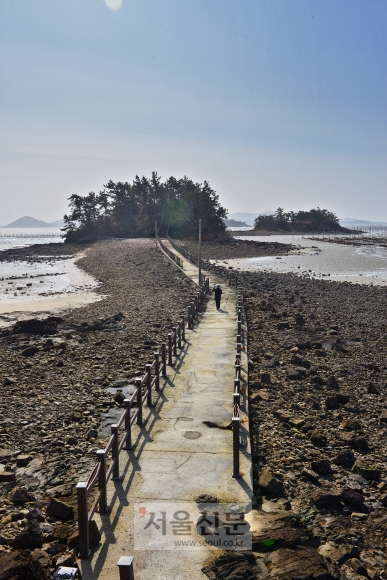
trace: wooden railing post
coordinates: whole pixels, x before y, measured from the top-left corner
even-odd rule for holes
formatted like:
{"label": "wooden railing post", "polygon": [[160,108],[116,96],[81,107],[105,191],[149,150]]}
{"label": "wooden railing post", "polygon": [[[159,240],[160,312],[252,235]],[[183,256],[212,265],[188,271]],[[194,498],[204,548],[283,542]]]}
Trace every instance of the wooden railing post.
{"label": "wooden railing post", "polygon": [[152,376],[151,372],[152,366],[151,364],[145,364],[147,379],[146,387],[147,389],[147,406],[150,407],[152,406]]}
{"label": "wooden railing post", "polygon": [[117,565],[119,569],[119,580],[135,580],[134,578],[133,557],[121,556],[117,564]]}
{"label": "wooden railing post", "polygon": [[155,390],[158,391],[159,391],[160,387],[160,371],[159,356],[159,352],[154,352],[155,370]]}
{"label": "wooden railing post", "polygon": [[76,486],[77,491],[78,513],[79,546],[79,558],[89,558],[91,551],[89,547],[89,531],[88,512],[87,499],[88,495],[87,486],[87,482],[78,482]]}
{"label": "wooden railing post", "polygon": [[240,393],[240,380],[241,379],[237,378],[235,379],[234,380],[234,392],[236,393]]}
{"label": "wooden railing post", "polygon": [[182,340],[184,341],[186,340],[185,331],[185,316],[183,316],[181,321],[182,333]]}
{"label": "wooden railing post", "polygon": [[233,415],[232,421],[233,441],[233,472],[232,477],[236,478],[240,477],[239,450],[239,440],[240,424],[239,409],[237,405],[235,405]]}
{"label": "wooden railing post", "polygon": [[96,450],[97,457],[99,464],[98,483],[98,487],[100,495],[99,503],[99,507],[98,509],[99,513],[108,513],[107,498],[107,493],[106,470],[106,457],[105,450]]}
{"label": "wooden railing post", "polygon": [[189,305],[187,309],[187,313],[188,315],[187,317],[188,329],[190,329],[192,328],[191,321],[191,305]]}
{"label": "wooden railing post", "polygon": [[162,371],[163,377],[165,377],[167,376],[166,367],[167,363],[166,362],[166,342],[162,342]]}
{"label": "wooden railing post", "polygon": [[173,363],[172,354],[172,333],[168,333],[168,365],[170,365],[170,367]]}
{"label": "wooden railing post", "polygon": [[97,457],[99,465],[98,480],[98,490],[100,494],[99,499],[98,508],[99,514],[105,514],[108,510],[107,504],[106,483],[106,455],[104,449],[98,449],[97,453]]}
{"label": "wooden railing post", "polygon": [[131,399],[124,399],[124,403],[126,410],[125,421],[125,425],[126,439],[124,449],[127,450],[131,450],[132,448],[131,435]]}
{"label": "wooden railing post", "polygon": [[113,480],[120,480],[119,469],[119,448],[118,429],[118,425],[114,423],[111,427],[111,434],[113,435],[112,454],[112,459],[114,462],[112,477]]}
{"label": "wooden railing post", "polygon": [[177,345],[180,350],[182,348],[181,335],[181,322],[178,322],[177,327]]}
{"label": "wooden railing post", "polygon": [[141,378],[137,378],[135,379],[135,383],[137,390],[137,405],[138,409],[137,418],[137,422],[138,426],[143,424],[142,415],[142,382]]}
{"label": "wooden railing post", "polygon": [[174,331],[172,335],[173,341],[173,354],[176,358],[177,354],[177,334],[178,328],[177,326],[173,329]]}
{"label": "wooden railing post", "polygon": [[237,329],[238,335],[241,335],[242,333],[242,323],[239,319],[237,322]]}

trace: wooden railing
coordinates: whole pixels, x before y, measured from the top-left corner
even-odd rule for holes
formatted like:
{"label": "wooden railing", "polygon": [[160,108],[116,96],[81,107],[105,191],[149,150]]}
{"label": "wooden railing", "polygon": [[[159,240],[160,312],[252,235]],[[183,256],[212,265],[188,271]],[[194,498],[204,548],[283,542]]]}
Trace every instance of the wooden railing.
{"label": "wooden railing", "polygon": [[237,316],[237,326],[236,347],[235,372],[233,396],[233,410],[232,421],[233,443],[233,470],[232,477],[237,478],[241,477],[240,470],[240,405],[241,383],[242,353],[243,348],[242,337],[242,319],[243,297],[238,285],[237,304],[238,311]]}
{"label": "wooden railing", "polygon": [[[177,255],[170,250],[162,241],[158,236],[156,241],[158,245],[159,244],[162,249],[168,256],[171,259],[182,269],[183,269],[183,260]],[[167,236],[168,242],[171,239]]]}
{"label": "wooden railing", "polygon": [[167,239],[177,252],[181,253],[186,259],[195,265],[198,266],[198,255],[196,255],[192,254],[183,248],[179,246],[168,236],[166,236]]}
{"label": "wooden railing", "polygon": [[[107,485],[110,478],[120,480],[119,458],[120,450],[132,450],[132,427],[135,421],[138,425],[143,425],[143,408],[145,404],[150,408],[153,404],[153,392],[159,393],[160,387],[160,379],[167,376],[167,365],[173,365],[173,358],[177,356],[185,337],[186,320],[184,315],[169,334],[167,342],[162,343],[161,358],[159,352],[155,352],[153,362],[145,365],[145,374],[135,380],[135,389],[132,395],[123,401],[125,408],[117,423],[111,425],[111,436],[105,448],[96,452],[98,462],[86,482],[79,482],[76,487],[77,491],[79,527],[79,557],[88,558],[91,552],[89,545],[89,525],[97,508],[100,513],[108,512]],[[188,307],[187,323],[189,328],[193,328],[194,324],[202,308],[209,289],[209,279],[205,278],[200,288],[191,301]],[[98,486],[98,494],[93,504],[89,510],[88,503],[89,495],[94,486]],[[110,459],[109,467],[107,464]]]}

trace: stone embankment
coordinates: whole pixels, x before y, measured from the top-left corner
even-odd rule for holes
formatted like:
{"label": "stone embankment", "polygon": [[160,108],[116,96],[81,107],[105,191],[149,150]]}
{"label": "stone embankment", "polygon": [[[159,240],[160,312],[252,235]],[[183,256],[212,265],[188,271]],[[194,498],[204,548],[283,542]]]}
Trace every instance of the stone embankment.
{"label": "stone embankment", "polygon": [[[250,578],[289,580],[304,579],[342,579],[351,580],[387,578],[387,400],[386,289],[342,283],[302,279],[292,274],[237,273],[243,289],[249,332],[249,364],[250,418],[254,471],[254,490],[257,498],[256,527],[252,553],[222,555],[207,572],[211,579]],[[229,269],[212,266],[213,271],[228,277]]]}
{"label": "stone embankment", "polygon": [[[197,288],[166,257],[156,250],[154,241],[103,241],[90,247],[79,264],[100,281],[99,291],[107,298],[63,315],[42,320],[22,321],[0,334],[0,574],[0,579],[37,580],[49,578],[58,564],[73,565],[77,547],[76,504],[74,486],[84,475],[88,476],[95,462],[95,451],[104,446],[110,435],[110,425],[121,410],[123,399],[122,388],[144,373],[144,365],[153,359],[153,352],[159,348],[171,326],[186,312],[187,300]],[[43,260],[48,255],[59,258],[80,249],[50,244],[46,246],[18,249],[2,254],[2,260]],[[90,541],[95,544],[99,540],[95,529]]]}

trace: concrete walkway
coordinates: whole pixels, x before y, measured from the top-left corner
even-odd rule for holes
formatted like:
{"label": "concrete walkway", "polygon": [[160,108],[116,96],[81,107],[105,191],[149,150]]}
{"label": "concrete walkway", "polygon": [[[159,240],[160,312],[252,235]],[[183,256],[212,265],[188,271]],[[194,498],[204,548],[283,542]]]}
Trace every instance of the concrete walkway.
{"label": "concrete walkway", "polygon": [[[241,439],[245,444],[240,453],[242,479],[232,479],[232,431],[208,427],[202,422],[209,421],[224,426],[229,425],[232,414],[232,398],[236,344],[236,312],[235,289],[230,288],[222,281],[210,278],[210,284],[221,282],[223,293],[221,308],[218,312],[211,296],[206,310],[195,329],[186,333],[186,341],[174,367],[168,367],[168,378],[159,397],[154,396],[154,408],[144,407],[145,418],[143,427],[134,429],[135,448],[129,452],[121,452],[120,459],[121,481],[110,481],[108,488],[108,501],[112,510],[107,514],[93,516],[102,534],[101,543],[90,559],[81,561],[82,580],[113,580],[119,578],[117,562],[121,556],[134,556],[135,568],[135,580],[203,580],[207,578],[200,569],[220,553],[209,546],[187,550],[177,549],[134,549],[134,512],[149,502],[156,501],[177,502],[175,511],[186,509],[195,524],[199,513],[195,498],[206,493],[224,502],[250,503],[252,496],[251,467],[247,416],[242,414]],[[184,272],[197,282],[198,269],[184,259]],[[242,361],[243,370],[248,368],[245,354]],[[246,384],[245,373],[241,384]]]}

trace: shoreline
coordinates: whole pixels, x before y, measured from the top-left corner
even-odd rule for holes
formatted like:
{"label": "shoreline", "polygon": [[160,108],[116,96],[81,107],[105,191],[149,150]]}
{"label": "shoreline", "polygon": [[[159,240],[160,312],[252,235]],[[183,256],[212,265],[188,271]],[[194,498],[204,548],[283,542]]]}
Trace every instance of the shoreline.
{"label": "shoreline", "polygon": [[77,265],[78,261],[85,257],[85,252],[79,252],[72,256],[30,256],[29,247],[25,246],[19,249],[17,260],[3,260],[0,264],[0,327],[6,327],[18,320],[25,319],[32,316],[60,315],[73,308],[79,308],[91,302],[105,299],[103,295],[96,293],[99,283],[94,277],[84,271]]}
{"label": "shoreline", "polygon": [[[318,570],[330,567],[337,574],[342,563],[329,564],[320,551],[331,549],[341,563],[342,548],[378,569],[380,562],[373,551],[378,550],[387,559],[387,533],[385,525],[387,498],[387,466],[384,449],[387,438],[387,424],[378,419],[387,409],[387,352],[384,317],[387,289],[305,279],[294,274],[237,272],[243,291],[248,328],[249,380],[251,438],[254,463],[254,492],[258,501],[259,517],[264,524],[262,534],[252,540],[260,559],[276,557],[280,567],[289,558],[298,571],[303,571],[303,562],[296,559],[303,552]],[[0,432],[0,556],[23,560],[23,549],[44,557],[44,569],[53,573],[59,558],[69,566],[76,565],[76,498],[73,485],[91,473],[97,449],[106,446],[111,426],[122,411],[122,395],[140,374],[172,324],[186,312],[186,300],[197,287],[167,258],[155,249],[153,240],[115,240],[94,243],[79,261],[79,267],[97,280],[106,298],[66,312],[61,318],[44,320],[37,334],[21,324],[16,332],[7,329],[0,333],[0,381],[2,385]],[[284,255],[289,250],[285,244],[238,243],[204,246],[204,259],[213,254],[249,255],[259,249]],[[350,467],[333,462],[337,454],[349,448],[354,458],[376,464],[376,480],[365,479]],[[49,513],[48,507],[53,498],[70,509],[68,519]],[[279,483],[270,492],[259,479],[266,468]],[[226,285],[230,269],[207,263],[206,269],[224,277]],[[31,537],[30,519],[37,507],[40,516],[37,536]],[[314,472],[318,461],[325,460],[332,466],[327,476]],[[318,496],[333,497],[334,507],[319,508]],[[354,505],[346,503],[348,489],[357,492]],[[263,542],[273,537],[274,546],[268,551]],[[44,260],[46,248],[34,255]],[[312,440],[313,431],[322,432]],[[247,558],[241,565],[251,567]]]}

